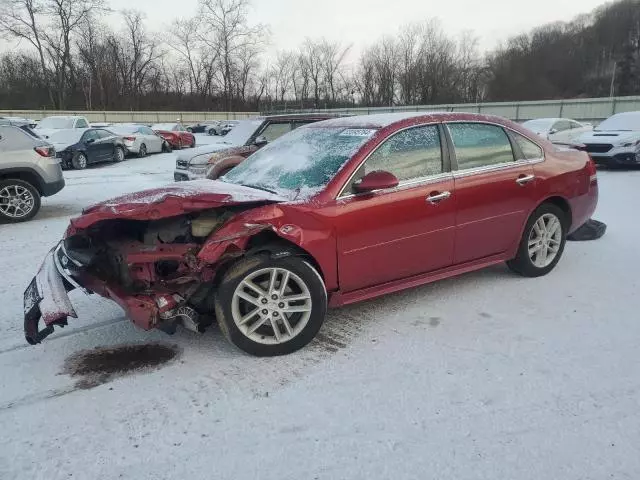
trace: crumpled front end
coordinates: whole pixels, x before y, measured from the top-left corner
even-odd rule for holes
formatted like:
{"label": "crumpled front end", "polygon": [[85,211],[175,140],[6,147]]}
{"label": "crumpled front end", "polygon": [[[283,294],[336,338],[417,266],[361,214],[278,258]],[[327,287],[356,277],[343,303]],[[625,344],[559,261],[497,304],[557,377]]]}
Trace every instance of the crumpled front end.
{"label": "crumpled front end", "polygon": [[128,210],[119,215],[92,222],[74,221],[86,228],[69,227],[66,238],[50,251],[41,267],[24,294],[24,323],[25,337],[30,344],[37,344],[53,332],[55,326],[65,326],[69,317],[77,317],[68,295],[73,289],[81,289],[115,301],[138,327],[147,330],[156,328],[172,334],[178,325],[200,333],[213,322],[213,298],[214,280],[219,270],[242,254],[251,236],[273,227],[268,224],[250,224],[237,220],[248,210],[255,208],[256,203],[231,205],[156,219],[144,219]]}

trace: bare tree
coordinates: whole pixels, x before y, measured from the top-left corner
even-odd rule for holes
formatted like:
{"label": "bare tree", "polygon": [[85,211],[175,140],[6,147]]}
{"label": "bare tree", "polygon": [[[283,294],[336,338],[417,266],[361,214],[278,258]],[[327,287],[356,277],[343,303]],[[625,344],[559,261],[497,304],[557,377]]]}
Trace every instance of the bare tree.
{"label": "bare tree", "polygon": [[321,57],[321,68],[324,79],[326,91],[330,101],[336,102],[337,87],[336,82],[340,79],[339,71],[350,48],[351,47],[343,47],[337,42],[331,42],[325,39],[319,43],[318,47]]}
{"label": "bare tree", "polygon": [[[7,37],[26,41],[34,47],[37,53],[41,68],[43,73],[48,71],[47,65],[45,59],[45,50],[41,34],[41,30],[46,20],[44,17],[46,7],[43,0],[3,0],[0,4],[0,29]],[[46,80],[48,94],[52,105],[55,104],[53,91],[49,82]],[[44,79],[49,79],[46,74]]]}
{"label": "bare tree", "polygon": [[54,88],[56,96],[56,106],[61,109],[65,108],[67,89],[72,86],[75,80],[72,52],[72,37],[93,11],[102,8],[102,0],[44,0],[42,11],[50,20],[46,30],[41,32],[45,45],[46,50],[53,66],[55,83]]}
{"label": "bare tree", "polygon": [[187,19],[175,19],[170,30],[172,39],[166,44],[178,54],[188,69],[190,93],[196,92],[201,93],[202,81],[198,65],[198,55],[197,51],[200,35],[200,21],[198,17],[194,17]]}
{"label": "bare tree", "polygon": [[248,25],[248,0],[200,0],[200,13],[208,27],[201,37],[206,44],[217,52],[220,63],[220,71],[222,78],[225,107],[227,111],[231,110],[231,106],[233,91],[233,69],[239,54],[248,48],[260,46],[267,31],[266,27],[262,25]]}

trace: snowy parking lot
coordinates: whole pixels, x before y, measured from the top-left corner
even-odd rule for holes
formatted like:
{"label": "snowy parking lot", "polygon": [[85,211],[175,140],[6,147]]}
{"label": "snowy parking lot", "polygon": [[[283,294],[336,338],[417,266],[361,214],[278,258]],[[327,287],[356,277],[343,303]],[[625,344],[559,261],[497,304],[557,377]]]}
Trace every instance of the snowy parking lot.
{"label": "snowy parking lot", "polygon": [[[61,237],[70,219],[85,206],[113,196],[173,182],[174,154],[165,154],[66,173],[66,189],[43,201],[42,211],[31,223],[0,226],[2,284],[0,291],[0,479],[316,479],[574,479],[640,479],[640,279],[640,221],[640,171],[599,171],[600,203],[595,217],[609,224],[606,236],[595,242],[569,243],[558,267],[547,277],[532,279],[519,278],[500,266],[330,312],[319,337],[306,349],[287,357],[259,359],[247,356],[226,342],[216,327],[199,336],[181,329],[175,336],[137,330],[114,303],[76,291],[70,295],[80,317],[36,347],[27,346],[22,331],[22,293],[47,252]],[[127,344],[150,345],[169,354],[132,373],[86,378],[78,368],[79,352]]]}

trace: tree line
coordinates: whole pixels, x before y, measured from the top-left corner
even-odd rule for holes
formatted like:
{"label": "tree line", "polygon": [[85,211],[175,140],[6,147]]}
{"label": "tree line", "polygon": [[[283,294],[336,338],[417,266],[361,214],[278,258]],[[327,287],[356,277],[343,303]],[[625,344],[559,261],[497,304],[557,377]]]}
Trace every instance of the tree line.
{"label": "tree line", "polygon": [[355,105],[378,106],[494,101],[531,100],[640,94],[640,0],[621,0],[569,21],[550,24],[510,39],[492,51],[482,54],[472,31],[455,37],[444,31],[436,19],[405,26],[367,46],[355,61],[347,62],[350,46],[325,39],[308,39],[296,49],[277,52],[269,62],[263,59],[271,36],[267,25],[249,22],[249,0],[200,0],[194,17],[174,20],[168,32],[150,32],[142,12],[131,10],[120,12],[122,27],[113,30],[100,19],[111,10],[104,0],[0,0],[0,35],[21,48],[0,54],[0,109],[177,110],[216,110],[228,111],[339,107]]}

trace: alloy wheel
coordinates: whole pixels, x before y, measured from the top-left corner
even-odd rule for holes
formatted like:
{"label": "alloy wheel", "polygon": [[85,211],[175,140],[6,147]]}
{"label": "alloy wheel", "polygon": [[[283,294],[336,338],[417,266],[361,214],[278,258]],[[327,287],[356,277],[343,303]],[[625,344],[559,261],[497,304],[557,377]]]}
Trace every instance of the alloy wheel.
{"label": "alloy wheel", "polygon": [[234,322],[243,335],[255,342],[269,345],[285,343],[291,340],[303,331],[311,316],[312,308],[312,302],[310,290],[306,284],[298,275],[284,268],[266,268],[250,273],[238,285],[232,297],[231,311]]}
{"label": "alloy wheel", "polygon": [[557,216],[551,213],[546,213],[538,218],[531,230],[528,241],[528,246],[529,258],[534,265],[539,268],[544,268],[550,265],[554,261],[560,250],[562,243],[563,228],[561,223]]}
{"label": "alloy wheel", "polygon": [[26,217],[33,209],[35,204],[35,200],[31,192],[26,188],[20,185],[8,185],[0,190],[0,212],[7,217],[15,219]]}

